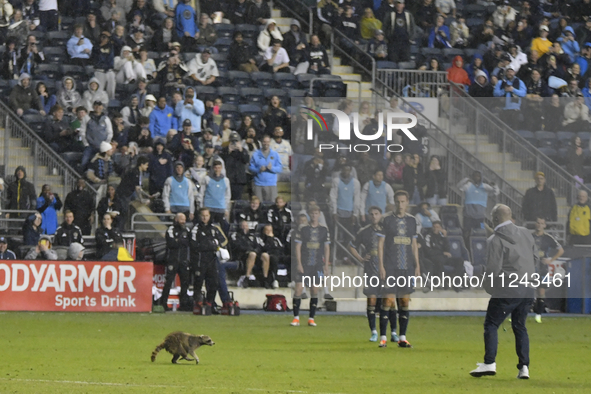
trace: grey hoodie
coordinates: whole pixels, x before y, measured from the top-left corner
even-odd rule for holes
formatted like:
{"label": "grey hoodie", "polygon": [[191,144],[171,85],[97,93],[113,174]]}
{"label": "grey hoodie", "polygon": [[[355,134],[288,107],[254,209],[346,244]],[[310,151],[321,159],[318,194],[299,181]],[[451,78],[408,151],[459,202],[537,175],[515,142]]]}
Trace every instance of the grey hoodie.
{"label": "grey hoodie", "polygon": [[[58,104],[64,108],[66,112],[70,112],[74,108],[78,107],[81,103],[81,98],[80,94],[76,90],[76,83],[75,79],[69,76],[65,76],[62,80],[62,88],[59,90],[57,100],[58,100]],[[65,83],[68,79],[72,81],[73,85],[71,89],[67,90],[65,87]]]}
{"label": "grey hoodie", "polygon": [[486,270],[484,285],[487,292],[496,298],[533,298],[533,288],[527,288],[521,282],[524,277],[532,282],[532,276],[535,272],[535,264],[539,258],[538,250],[531,232],[523,227],[519,227],[512,223],[509,223],[496,228],[494,234],[487,239],[487,255]]}
{"label": "grey hoodie", "polygon": [[79,252],[85,250],[85,248],[82,244],[78,243],[73,243],[69,246],[67,254],[69,260],[80,260],[78,257]]}
{"label": "grey hoodie", "polygon": [[[104,106],[104,112],[106,112],[109,102],[108,93],[102,88],[100,81],[94,77],[89,80],[88,86],[88,90],[85,91],[83,95],[83,102],[82,104],[89,112],[93,110],[93,103],[96,101],[101,101]],[[93,91],[90,85],[94,82],[95,82],[99,85],[97,89]]]}

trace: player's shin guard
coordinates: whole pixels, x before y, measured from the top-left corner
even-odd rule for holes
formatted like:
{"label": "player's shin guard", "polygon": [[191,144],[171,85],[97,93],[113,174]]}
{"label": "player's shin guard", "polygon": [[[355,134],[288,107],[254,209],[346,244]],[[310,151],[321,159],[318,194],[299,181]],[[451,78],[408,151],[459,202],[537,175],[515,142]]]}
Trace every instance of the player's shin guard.
{"label": "player's shin guard", "polygon": [[299,317],[299,314],[301,302],[301,298],[299,297],[294,297],[293,300],[293,311],[294,317]]}
{"label": "player's shin guard", "polygon": [[391,331],[394,332],[397,330],[397,320],[396,322],[397,316],[397,310],[392,308],[391,308],[388,315],[391,328]]}
{"label": "player's shin guard", "polygon": [[368,306],[367,307],[367,317],[370,329],[372,332],[376,330],[375,313],[375,306],[370,306],[372,305]]}
{"label": "player's shin guard", "polygon": [[318,298],[316,297],[314,297],[310,299],[310,305],[309,318],[312,319],[316,316],[315,315],[318,303]]}
{"label": "player's shin guard", "polygon": [[388,332],[387,332],[389,317],[390,307],[383,306],[380,310],[380,335],[383,337],[387,336]]}
{"label": "player's shin guard", "polygon": [[400,332],[401,337],[402,335],[406,335],[406,333],[409,321],[409,316],[410,314],[408,309],[404,310],[402,309],[398,311],[399,318]]}

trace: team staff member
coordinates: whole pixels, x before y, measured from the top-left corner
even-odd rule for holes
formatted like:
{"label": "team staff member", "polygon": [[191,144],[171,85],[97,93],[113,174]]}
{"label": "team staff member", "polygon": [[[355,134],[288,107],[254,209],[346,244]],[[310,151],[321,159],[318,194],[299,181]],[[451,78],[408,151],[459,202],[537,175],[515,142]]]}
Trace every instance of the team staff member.
{"label": "team staff member", "polygon": [[[308,211],[310,218],[309,225],[303,227],[295,236],[296,265],[292,270],[292,274],[296,283],[293,301],[293,307],[294,319],[290,324],[293,326],[300,326],[299,312],[301,301],[301,297],[303,290],[303,276],[309,277],[311,282],[311,290],[310,309],[308,323],[309,326],[316,326],[314,318],[318,302],[318,292],[321,287],[320,282],[324,272],[328,272],[330,249],[330,242],[329,229],[319,224],[320,210],[318,206],[311,206]],[[319,286],[314,286],[315,282]]]}
{"label": "team staff member", "polygon": [[[355,238],[349,245],[349,249],[353,256],[364,263],[364,276],[367,276],[368,286],[364,288],[363,292],[367,299],[367,316],[371,333],[370,342],[376,342],[378,338],[376,327],[375,316],[377,297],[380,291],[379,284],[375,286],[371,286],[370,278],[374,277],[379,278],[378,243],[379,238],[378,235],[382,230],[380,223],[382,216],[382,212],[380,208],[376,206],[371,206],[367,211],[370,224],[360,229]],[[396,323],[396,316],[395,311],[390,310],[391,314],[394,312],[394,319],[390,321],[393,328],[392,333],[392,340],[394,340]]]}
{"label": "team staff member", "polygon": [[279,264],[288,265],[290,260],[289,256],[285,256],[285,247],[279,238],[275,237],[273,230],[273,226],[270,224],[266,224],[263,229],[263,233],[259,240],[265,288],[271,288],[275,289],[279,286],[276,277]]}
{"label": "team staff member", "polygon": [[[198,224],[194,226],[191,232],[191,239],[190,243],[191,251],[191,270],[194,276],[194,296],[195,306],[194,313],[199,314],[203,305],[203,301],[201,295],[201,291],[204,281],[206,281],[207,295],[206,301],[209,306],[213,305],[216,293],[219,289],[219,282],[218,263],[216,253],[220,247],[225,248],[228,242],[227,239],[221,229],[217,226],[212,224],[210,211],[206,208],[199,209],[200,219]],[[222,299],[222,302],[229,301]]]}
{"label": "team staff member", "polygon": [[179,296],[180,304],[181,309],[186,309],[190,305],[187,293],[190,281],[190,234],[186,226],[186,217],[184,213],[177,213],[173,225],[169,227],[166,233],[167,255],[167,265],[166,270],[165,283],[162,294],[161,304],[166,310],[170,289],[175,280],[176,276],[178,272],[181,284],[181,292]]}
{"label": "team staff member", "polygon": [[414,284],[409,281],[410,276],[420,276],[417,223],[415,217],[407,213],[409,202],[409,195],[404,189],[396,192],[394,196],[395,206],[395,213],[384,216],[381,233],[379,233],[378,248],[378,257],[381,280],[387,280],[384,284],[384,293],[380,314],[380,347],[386,347],[386,338],[387,324],[390,317],[390,313],[398,304],[398,314],[400,329],[400,334],[398,342],[398,347],[409,348],[413,346],[406,340],[406,333],[409,320],[409,309],[410,295],[414,290]]}
{"label": "team staff member", "polygon": [[[540,282],[547,281],[550,279],[545,279],[548,274],[548,265],[563,255],[564,250],[555,238],[545,232],[546,224],[546,220],[543,218],[537,218],[536,223],[536,228],[533,234],[534,240],[538,249],[539,260],[536,267],[536,271],[540,277]],[[548,286],[542,283],[537,289],[536,302],[534,306],[534,312],[536,313],[535,322],[542,323],[541,313],[545,313],[545,293]]]}
{"label": "team staff member", "polygon": [[122,240],[122,235],[116,228],[112,227],[113,220],[110,213],[104,213],[102,220],[102,226],[96,230],[95,238],[96,242],[97,259],[102,259],[112,248],[116,240]]}
{"label": "team staff member", "polygon": [[[478,367],[469,373],[475,377],[496,374],[496,359],[498,344],[498,327],[509,315],[515,337],[516,349],[519,360],[517,367],[519,371],[517,378],[522,379],[529,379],[529,339],[526,327],[526,321],[527,315],[533,302],[534,289],[528,287],[521,282],[524,278],[531,283],[538,254],[536,245],[531,233],[525,228],[516,226],[512,221],[512,211],[507,205],[497,204],[492,211],[494,233],[487,241],[487,250],[486,279],[491,275],[493,279],[484,284],[487,292],[491,294],[484,323],[484,334],[485,350],[484,363],[477,363]],[[506,280],[504,287],[500,276],[504,276],[507,280],[515,275],[519,280],[512,282],[510,286]]]}
{"label": "team staff member", "polygon": [[73,243],[78,243],[83,244],[84,242],[82,231],[78,226],[74,224],[74,216],[73,212],[69,210],[65,212],[64,222],[58,227],[54,236],[54,246],[69,246]]}

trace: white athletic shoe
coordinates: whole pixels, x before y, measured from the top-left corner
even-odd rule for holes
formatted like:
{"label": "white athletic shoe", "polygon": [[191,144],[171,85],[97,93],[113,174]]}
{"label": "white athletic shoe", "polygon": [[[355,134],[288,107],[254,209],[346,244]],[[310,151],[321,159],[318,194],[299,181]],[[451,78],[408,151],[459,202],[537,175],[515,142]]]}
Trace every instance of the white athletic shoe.
{"label": "white athletic shoe", "polygon": [[256,280],[256,277],[255,276],[251,274],[249,277],[249,280],[252,281]]}
{"label": "white athletic shoe", "polygon": [[491,376],[496,375],[496,363],[489,364],[481,363],[477,363],[478,367],[470,372],[470,375],[474,377]]}
{"label": "white athletic shoe", "polygon": [[273,280],[272,284],[272,288],[275,289],[279,287],[279,284],[277,280]]}
{"label": "white athletic shoe", "polygon": [[246,278],[244,275],[242,275],[237,282],[237,287],[242,287],[244,282]]}
{"label": "white athletic shoe", "polygon": [[528,366],[523,365],[519,372],[517,376],[518,379],[529,379],[529,371]]}

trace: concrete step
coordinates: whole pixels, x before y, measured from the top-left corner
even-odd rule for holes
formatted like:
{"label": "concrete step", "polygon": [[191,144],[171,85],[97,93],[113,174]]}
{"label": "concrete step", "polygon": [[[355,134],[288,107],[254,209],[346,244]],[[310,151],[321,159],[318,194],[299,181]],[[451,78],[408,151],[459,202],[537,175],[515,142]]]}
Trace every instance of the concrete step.
{"label": "concrete step", "polygon": [[463,147],[469,151],[469,152],[474,153],[476,152],[476,146],[479,146],[478,147],[478,153],[483,152],[498,152],[498,145],[494,144],[486,143],[480,143],[477,145],[475,141],[466,141],[464,142],[460,142]]}
{"label": "concrete step", "polygon": [[339,65],[337,66],[333,65],[332,72],[332,74],[338,75],[343,74],[349,74],[353,72],[353,67],[349,66],[345,66]]}
{"label": "concrete step", "polygon": [[361,81],[361,76],[360,74],[346,73],[332,73],[335,75],[339,75],[344,80],[348,80]]}

